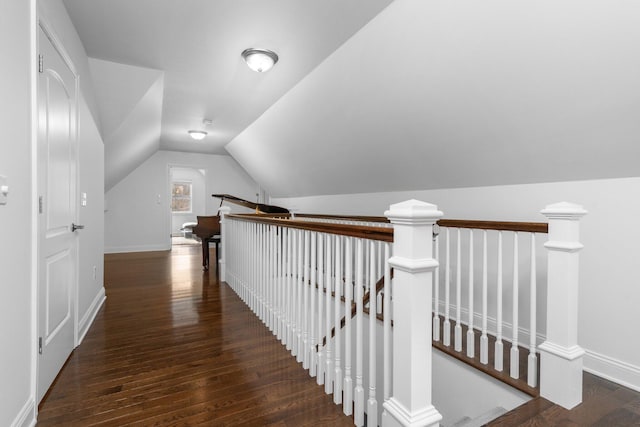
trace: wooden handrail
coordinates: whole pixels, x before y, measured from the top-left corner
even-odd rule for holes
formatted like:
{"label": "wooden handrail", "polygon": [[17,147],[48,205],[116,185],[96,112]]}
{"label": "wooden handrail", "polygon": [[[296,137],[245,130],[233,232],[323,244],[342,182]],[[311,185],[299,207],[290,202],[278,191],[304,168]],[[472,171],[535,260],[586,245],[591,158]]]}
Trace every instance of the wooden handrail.
{"label": "wooden handrail", "polygon": [[231,214],[227,216],[237,220],[255,222],[291,228],[333,234],[387,242],[393,242],[393,229],[389,227],[380,227],[343,224],[326,223],[322,222],[300,221],[293,219],[288,219],[274,218],[269,215],[241,214]]}
{"label": "wooden handrail", "polygon": [[442,227],[477,229],[525,232],[540,233],[548,233],[548,224],[539,222],[517,222],[495,221],[464,220],[446,219],[442,219],[437,222],[437,224]]}
{"label": "wooden handrail", "polygon": [[294,217],[306,218],[317,219],[327,219],[340,220],[359,221],[368,222],[385,223],[389,223],[389,221],[386,217],[374,216],[362,216],[340,215],[334,215],[312,214],[308,214],[302,213],[300,214],[294,214]]}

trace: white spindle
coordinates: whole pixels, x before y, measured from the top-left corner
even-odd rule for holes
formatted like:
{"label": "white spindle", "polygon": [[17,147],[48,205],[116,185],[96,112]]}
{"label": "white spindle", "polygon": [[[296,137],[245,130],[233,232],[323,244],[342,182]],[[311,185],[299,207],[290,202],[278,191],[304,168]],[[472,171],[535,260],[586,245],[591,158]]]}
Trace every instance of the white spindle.
{"label": "white spindle", "polygon": [[285,331],[283,332],[286,349],[290,351],[292,350],[292,328],[293,328],[291,316],[291,308],[293,272],[293,234],[292,229],[288,229],[286,236],[287,263],[286,286],[283,297],[283,306],[284,316],[286,324]]}
{"label": "white spindle", "polygon": [[451,325],[450,324],[450,231],[448,227],[446,230],[446,237],[445,270],[445,315],[443,325],[443,344],[446,346],[450,346]]}
{"label": "white spindle", "polygon": [[309,248],[310,240],[309,231],[304,231],[303,235],[304,241],[304,259],[303,263],[304,267],[303,282],[304,297],[303,308],[303,327],[302,348],[301,353],[303,353],[303,369],[309,369],[309,348],[308,346],[309,338],[309,266],[310,262],[309,257]]}
{"label": "white spindle", "polygon": [[[434,311],[433,320],[433,328],[432,326],[433,341],[440,342],[440,327],[439,304],[439,266],[434,269],[434,278],[433,282],[434,294],[433,313]],[[434,258],[439,260],[439,236],[435,234],[434,241]]]}
{"label": "white spindle", "polygon": [[328,234],[327,237],[325,265],[326,265],[326,287],[325,294],[326,302],[325,306],[326,310],[325,318],[326,328],[325,365],[325,393],[331,394],[333,390],[333,360],[332,356],[333,342],[331,335],[332,325],[331,327],[332,315],[332,295],[331,291],[332,285],[332,255],[333,235]]}
{"label": "white spindle", "polygon": [[364,256],[363,243],[361,239],[357,239],[356,244],[356,272],[355,291],[356,313],[356,376],[355,374],[356,383],[354,393],[354,424],[360,427],[364,425],[364,399],[363,376],[363,289],[364,277],[363,266]]}
{"label": "white spindle", "polygon": [[503,318],[503,267],[502,260],[503,256],[502,235],[502,231],[499,231],[498,236],[497,282],[497,311],[496,338],[494,354],[494,366],[496,370],[501,372],[503,369],[503,344],[502,340]]}
{"label": "white spindle", "polygon": [[335,292],[334,299],[335,305],[334,309],[335,345],[334,368],[334,403],[338,404],[342,403],[342,389],[343,383],[341,363],[341,317],[341,313],[342,279],[343,275],[342,266],[342,243],[343,239],[340,235],[335,237],[335,270],[334,274],[335,278]]}
{"label": "white spindle", "polygon": [[303,349],[302,345],[303,329],[303,294],[304,280],[303,278],[304,260],[303,256],[304,252],[303,244],[304,244],[304,230],[297,230],[297,265],[296,288],[297,301],[296,308],[296,325],[297,325],[295,341],[294,342],[296,349],[297,362],[300,363],[303,361]]}
{"label": "white spindle", "polygon": [[383,371],[383,400],[385,401],[391,397],[391,312],[391,281],[390,266],[388,262],[390,255],[390,244],[385,243],[384,248],[384,286],[383,293],[384,297],[383,308],[384,309],[383,316]]}
{"label": "white spindle", "polygon": [[376,396],[376,356],[377,352],[376,343],[376,325],[377,315],[376,304],[377,300],[376,271],[376,267],[375,258],[376,260],[375,241],[370,241],[370,256],[369,293],[369,384],[369,397],[367,401],[367,424],[371,426],[378,426],[377,418],[378,410]]}
{"label": "white spindle", "polygon": [[353,274],[352,276],[353,256],[352,246],[353,238],[347,236],[345,244],[345,366],[343,386],[343,413],[348,416],[352,414],[353,402],[353,384],[351,375],[352,347],[351,318],[352,306]]}
{"label": "white spindle", "polygon": [[531,258],[530,265],[531,269],[530,274],[530,344],[528,360],[527,364],[528,368],[527,382],[530,387],[537,387],[537,357],[536,353],[537,319],[536,313],[537,309],[537,291],[536,268],[536,258],[535,233],[531,233],[531,245],[530,254]]}
{"label": "white spindle", "polygon": [[461,229],[457,228],[457,240],[456,273],[456,324],[454,328],[454,350],[459,352],[462,351],[462,338],[461,315],[461,296],[462,292],[461,267],[462,262],[461,253]]}
{"label": "white spindle", "polygon": [[310,357],[310,368],[309,372],[311,377],[315,377],[317,373],[317,351],[316,347],[317,343],[316,334],[316,318],[315,311],[316,307],[315,302],[317,291],[316,287],[317,285],[317,269],[316,265],[317,259],[317,232],[311,232],[311,263],[310,298],[310,335],[311,335],[309,351]]}
{"label": "white spindle", "polygon": [[487,259],[487,230],[483,230],[483,251],[482,272],[483,276],[482,283],[482,334],[480,340],[480,362],[483,364],[488,364],[488,341],[487,330],[488,308],[488,282]]}
{"label": "white spindle", "polygon": [[324,234],[318,234],[318,285],[317,289],[318,297],[318,310],[317,314],[318,324],[318,336],[317,365],[317,373],[316,380],[318,385],[323,385],[325,380],[325,364],[323,344],[323,306],[324,296],[323,292],[324,284],[324,278],[323,274],[324,264]]}
{"label": "white spindle", "polygon": [[469,314],[468,319],[467,342],[467,357],[473,358],[475,354],[475,343],[474,322],[474,270],[474,260],[473,229],[469,229],[469,275],[468,282]]}
{"label": "white spindle", "polygon": [[288,275],[286,271],[286,265],[289,261],[285,251],[285,247],[283,242],[284,238],[288,231],[287,229],[280,229],[276,237],[277,257],[276,270],[274,273],[277,279],[277,285],[274,290],[273,297],[275,316],[276,319],[273,330],[278,339],[282,341],[283,326],[284,318],[282,299],[285,295],[284,290]]}
{"label": "white spindle", "polygon": [[519,324],[518,320],[519,314],[519,307],[518,303],[519,297],[519,276],[518,237],[518,233],[514,232],[513,267],[512,316],[512,339],[510,355],[510,376],[515,379],[519,379],[519,357],[518,340]]}

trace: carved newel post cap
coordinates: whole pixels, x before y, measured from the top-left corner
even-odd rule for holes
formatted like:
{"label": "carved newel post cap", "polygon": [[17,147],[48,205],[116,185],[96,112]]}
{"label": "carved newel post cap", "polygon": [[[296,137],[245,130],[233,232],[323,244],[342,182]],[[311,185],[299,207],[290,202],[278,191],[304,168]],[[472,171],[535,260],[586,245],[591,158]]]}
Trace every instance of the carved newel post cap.
{"label": "carved newel post cap", "polygon": [[389,210],[385,211],[385,216],[393,223],[433,223],[443,216],[442,212],[438,210],[436,205],[412,199],[404,202],[391,205]]}
{"label": "carved newel post cap", "polygon": [[560,203],[551,204],[541,211],[541,214],[548,218],[559,219],[578,219],[587,214],[588,212],[580,205],[572,203],[566,202],[558,202]]}

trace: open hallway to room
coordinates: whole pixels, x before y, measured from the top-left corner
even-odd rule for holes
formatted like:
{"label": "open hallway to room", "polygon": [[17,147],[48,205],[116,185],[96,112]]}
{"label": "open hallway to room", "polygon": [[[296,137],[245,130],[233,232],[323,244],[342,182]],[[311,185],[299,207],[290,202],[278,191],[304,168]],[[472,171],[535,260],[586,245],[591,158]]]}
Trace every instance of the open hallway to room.
{"label": "open hallway to room", "polygon": [[105,255],[105,280],[107,299],[82,344],[75,350],[40,406],[38,426],[149,425],[172,426],[227,426],[236,425],[257,426],[352,425],[352,420],[342,414],[342,408],[336,405],[296,362],[286,350],[226,284],[218,283],[215,268],[202,272],[200,246],[175,246],[172,251]]}

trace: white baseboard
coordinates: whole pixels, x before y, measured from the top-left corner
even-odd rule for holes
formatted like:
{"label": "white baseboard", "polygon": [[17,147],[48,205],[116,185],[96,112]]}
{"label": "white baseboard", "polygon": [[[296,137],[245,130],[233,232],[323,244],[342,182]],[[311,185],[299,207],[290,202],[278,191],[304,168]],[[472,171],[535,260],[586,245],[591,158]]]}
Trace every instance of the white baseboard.
{"label": "white baseboard", "polygon": [[78,340],[77,345],[81,344],[88,331],[94,320],[98,312],[106,300],[106,296],[104,287],[101,287],[99,291],[86,312],[83,316],[79,323],[78,328]]}
{"label": "white baseboard", "polygon": [[139,252],[162,251],[167,251],[171,250],[171,244],[165,244],[163,245],[146,245],[134,246],[112,247],[105,247],[105,254],[118,253]]}
{"label": "white baseboard", "polygon": [[585,350],[586,354],[584,358],[583,369],[588,372],[639,392],[640,392],[640,367],[588,350]]}
{"label": "white baseboard", "polygon": [[11,427],[32,427],[36,425],[36,409],[35,400],[32,396],[25,404],[19,413],[11,424]]}

